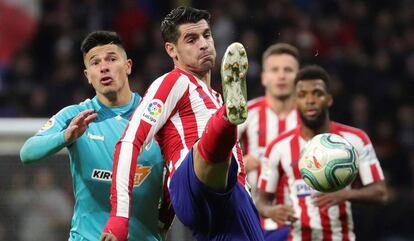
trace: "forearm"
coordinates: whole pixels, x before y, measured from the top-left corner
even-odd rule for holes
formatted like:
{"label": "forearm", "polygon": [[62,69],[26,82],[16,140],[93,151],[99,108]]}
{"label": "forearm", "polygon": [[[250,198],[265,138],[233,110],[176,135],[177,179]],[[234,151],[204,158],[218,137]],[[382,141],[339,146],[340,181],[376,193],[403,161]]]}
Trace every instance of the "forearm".
{"label": "forearm", "polygon": [[262,193],[262,191],[260,191],[254,196],[256,196],[255,199],[257,209],[261,216],[266,217],[270,217],[271,210],[273,205],[272,204],[272,196],[266,193]]}
{"label": "forearm", "polygon": [[350,201],[361,202],[365,202],[384,203],[387,201],[388,197],[386,187],[384,181],[380,181],[368,185],[363,187],[359,189],[351,189],[347,191],[347,199]]}
{"label": "forearm", "polygon": [[271,218],[272,209],[275,207],[269,203],[261,203],[260,207],[259,209],[259,205],[257,205],[258,213],[259,211],[260,215],[266,218]]}
{"label": "forearm", "polygon": [[54,154],[67,145],[64,139],[64,132],[59,132],[50,135],[42,136],[34,136],[28,139],[24,144],[20,151],[20,158],[23,163],[30,163],[38,161],[48,157]]}

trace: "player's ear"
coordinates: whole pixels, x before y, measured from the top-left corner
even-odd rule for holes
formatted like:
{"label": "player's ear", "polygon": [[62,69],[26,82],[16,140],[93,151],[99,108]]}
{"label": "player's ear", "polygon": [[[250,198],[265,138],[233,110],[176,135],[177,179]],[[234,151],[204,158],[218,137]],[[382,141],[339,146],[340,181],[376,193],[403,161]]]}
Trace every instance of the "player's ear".
{"label": "player's ear", "polygon": [[91,82],[88,77],[88,74],[87,69],[83,69],[85,70],[83,71],[85,76],[88,81],[89,84],[91,84]]}
{"label": "player's ear", "polygon": [[333,104],[333,98],[331,94],[328,94],[327,99],[328,97],[328,105],[330,108]]}
{"label": "player's ear", "polygon": [[130,75],[132,71],[132,69],[133,61],[131,59],[127,59],[126,67],[127,69],[126,68],[127,75]]}
{"label": "player's ear", "polygon": [[267,83],[266,82],[265,73],[262,69],[261,74],[261,83],[263,87],[266,87]]}
{"label": "player's ear", "polygon": [[165,49],[167,53],[171,58],[176,59],[177,57],[176,48],[175,44],[168,42],[166,42],[165,45]]}

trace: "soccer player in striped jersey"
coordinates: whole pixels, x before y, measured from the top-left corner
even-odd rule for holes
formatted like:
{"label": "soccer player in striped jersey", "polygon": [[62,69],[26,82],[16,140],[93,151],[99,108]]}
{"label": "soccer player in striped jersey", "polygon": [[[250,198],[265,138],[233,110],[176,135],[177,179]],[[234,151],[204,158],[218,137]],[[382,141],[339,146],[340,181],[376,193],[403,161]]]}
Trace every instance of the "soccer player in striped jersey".
{"label": "soccer player in striped jersey", "polygon": [[[222,61],[221,69],[224,99],[224,106],[220,95],[210,87],[211,79],[211,71],[215,63],[216,53],[209,23],[210,15],[207,11],[186,7],[178,7],[170,12],[164,19],[161,25],[161,29],[166,51],[173,60],[175,67],[172,71],[161,76],[152,83],[132,117],[120,141],[116,147],[111,197],[112,211],[101,239],[102,241],[115,240],[125,240],[131,200],[129,194],[132,181],[131,177],[136,165],[136,157],[154,135],[157,139],[170,172],[169,190],[173,207],[179,220],[191,229],[195,238],[201,241],[207,240],[254,241],[263,239],[257,211],[247,190],[241,150],[237,143],[237,125],[243,122],[247,117],[246,83],[247,57],[244,47],[238,43],[233,43],[227,48]],[[136,199],[131,201],[141,203],[144,199]]]}
{"label": "soccer player in striped jersey", "polygon": [[[265,148],[271,141],[285,131],[293,129],[298,125],[299,119],[296,111],[293,91],[294,89],[294,80],[299,68],[299,53],[296,47],[285,43],[278,43],[270,46],[266,49],[262,56],[262,71],[261,76],[262,84],[265,89],[265,96],[259,97],[248,102],[248,117],[246,121],[238,127],[239,136],[243,147],[243,160],[246,166],[247,180],[252,189],[253,196],[255,196],[255,191],[262,164]],[[261,223],[266,240],[275,241],[287,240],[288,228],[282,224],[277,224],[270,218],[265,219],[261,218]],[[292,212],[292,207],[289,203],[287,187],[287,177],[283,176],[279,181],[276,197],[276,203],[281,204],[287,204],[277,206],[282,215],[287,212]]]}
{"label": "soccer player in striped jersey", "polygon": [[[265,163],[258,182],[259,190],[257,204],[259,211],[263,216],[271,218],[276,221],[290,223],[289,240],[299,241],[316,240],[339,240],[346,241],[355,239],[351,209],[351,201],[372,202],[383,203],[388,198],[382,170],[370,140],[364,131],[332,121],[330,121],[328,111],[333,102],[329,89],[330,76],[320,66],[308,66],[299,71],[295,80],[295,86],[296,106],[300,116],[302,124],[295,129],[281,135],[270,143],[265,152]],[[305,184],[299,173],[298,164],[300,152],[311,138],[318,134],[328,132],[340,135],[347,139],[355,148],[359,157],[358,163],[359,177],[362,183],[362,187],[349,187],[333,193],[318,193]],[[290,194],[295,212],[284,216],[278,216],[274,214],[276,206],[272,204],[279,177],[284,174],[288,176],[288,182]]]}
{"label": "soccer player in striped jersey", "polygon": [[[21,149],[20,155],[23,163],[35,163],[48,157],[65,147],[69,150],[70,168],[73,184],[75,203],[71,227],[68,240],[72,241],[89,240],[98,240],[110,212],[110,203],[109,199],[114,151],[115,146],[127,124],[130,117],[142,98],[137,94],[130,91],[128,76],[131,72],[132,61],[128,59],[120,38],[115,32],[103,31],[96,31],[88,35],[84,40],[81,46],[85,67],[84,74],[96,92],[96,96],[81,103],[64,108],[56,114],[32,137],[27,140]],[[131,176],[133,180],[133,185],[132,195],[142,201],[133,204],[131,208],[131,218],[129,223],[131,230],[128,240],[147,241],[162,240],[159,224],[159,205],[163,192],[164,163],[159,146],[153,140],[149,140],[150,144],[139,157],[139,162]]]}

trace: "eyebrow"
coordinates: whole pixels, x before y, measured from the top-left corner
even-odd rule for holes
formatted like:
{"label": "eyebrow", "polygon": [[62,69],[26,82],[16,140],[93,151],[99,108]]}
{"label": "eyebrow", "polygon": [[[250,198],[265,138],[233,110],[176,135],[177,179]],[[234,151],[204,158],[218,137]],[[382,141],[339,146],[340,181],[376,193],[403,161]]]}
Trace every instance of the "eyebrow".
{"label": "eyebrow", "polygon": [[[184,35],[183,39],[187,39],[187,38],[196,36],[199,34],[195,32],[188,32]],[[207,34],[205,33],[211,32],[211,30],[208,26],[203,32],[202,34]]]}
{"label": "eyebrow", "polygon": [[187,33],[186,33],[183,38],[184,39],[186,39],[197,36],[197,33],[191,32]]}
{"label": "eyebrow", "polygon": [[319,91],[326,92],[326,90],[321,86],[317,86],[313,88],[308,90],[304,89],[299,89],[298,92],[308,92],[313,93]]}
{"label": "eyebrow", "polygon": [[[112,51],[107,53],[105,54],[107,55],[117,55],[117,53]],[[89,58],[89,62],[90,61],[98,55],[95,55],[97,54],[93,55]]]}

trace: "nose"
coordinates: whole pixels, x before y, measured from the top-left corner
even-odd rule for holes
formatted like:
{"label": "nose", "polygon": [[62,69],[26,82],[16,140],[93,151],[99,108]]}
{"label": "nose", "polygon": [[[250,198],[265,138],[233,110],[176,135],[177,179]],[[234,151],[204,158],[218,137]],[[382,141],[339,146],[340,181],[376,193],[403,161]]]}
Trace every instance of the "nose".
{"label": "nose", "polygon": [[284,80],[286,77],[286,73],[284,71],[280,71],[279,78],[280,79]]}
{"label": "nose", "polygon": [[208,41],[205,37],[201,37],[200,40],[200,48],[201,50],[205,50],[208,49],[209,44]]}
{"label": "nose", "polygon": [[100,72],[103,73],[109,72],[109,67],[107,61],[102,61],[100,64]]}
{"label": "nose", "polygon": [[316,103],[316,99],[314,95],[309,94],[309,95],[306,96],[305,103],[308,105],[314,105]]}

